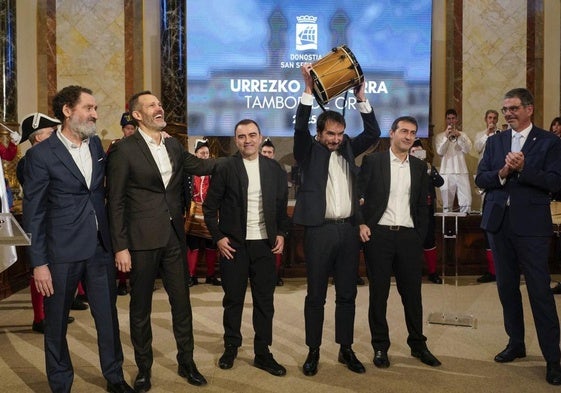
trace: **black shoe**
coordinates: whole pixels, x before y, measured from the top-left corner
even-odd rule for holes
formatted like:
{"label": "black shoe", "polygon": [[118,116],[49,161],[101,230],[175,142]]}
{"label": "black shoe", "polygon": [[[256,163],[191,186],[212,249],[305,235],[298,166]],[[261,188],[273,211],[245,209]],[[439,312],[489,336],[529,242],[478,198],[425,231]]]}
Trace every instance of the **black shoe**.
{"label": "black shoe", "polygon": [[282,365],[278,364],[271,353],[260,355],[256,355],[254,359],[254,366],[258,368],[266,371],[272,375],[277,376],[284,376],[286,373],[286,369]]}
{"label": "black shoe", "polygon": [[496,277],[495,275],[490,273],[491,272],[487,272],[476,280],[480,283],[485,283],[494,282],[496,281]]}
{"label": "black shoe", "polygon": [[198,280],[196,276],[191,276],[189,279],[188,286],[191,287],[195,285],[198,285]]}
{"label": "black shoe", "polygon": [[501,352],[495,356],[494,360],[495,362],[504,363],[511,362],[518,358],[522,358],[526,357],[526,351],[524,347],[520,348],[515,348],[509,345]]}
{"label": "black shoe", "polygon": [[78,299],[78,297],[76,297],[73,301],[71,305],[71,310],[86,310],[90,307],[86,303]]}
{"label": "black shoe", "polygon": [[75,298],[82,302],[87,303],[88,303],[88,299],[86,294],[77,294]]}
{"label": "black shoe", "polygon": [[107,391],[111,393],[135,393],[135,390],[131,387],[124,381],[122,381],[114,384],[109,382],[107,384]]}
{"label": "black shoe", "polygon": [[418,351],[411,350],[411,354],[412,356],[420,359],[422,363],[423,363],[432,367],[436,367],[441,365],[441,363],[429,350],[425,348],[425,349]]}
{"label": "black shoe", "polygon": [[428,280],[436,284],[442,284],[442,280],[440,276],[436,273],[433,273],[428,275]]}
{"label": "black shoe", "polygon": [[357,359],[355,354],[351,348],[341,348],[339,352],[338,361],[344,364],[352,371],[356,373],[364,373],[365,369],[362,363]]}
{"label": "black shoe", "polygon": [[276,286],[284,286],[284,282],[282,278],[279,277],[277,281]]}
{"label": "black shoe", "polygon": [[39,333],[44,334],[44,320],[39,321],[41,322],[33,322],[32,325],[32,330]]}
{"label": "black shoe", "polygon": [[119,282],[117,289],[117,293],[119,296],[123,296],[127,295],[128,291],[127,285],[126,282]]}
{"label": "black shoe", "polygon": [[549,362],[547,363],[546,380],[549,384],[556,385],[561,385],[561,366],[559,362]]}
{"label": "black shoe", "polygon": [[214,286],[221,286],[222,284],[220,280],[214,276],[207,276],[205,282],[207,284],[211,284]]}
{"label": "black shoe", "polygon": [[561,294],[561,284],[559,281],[556,286],[552,288],[551,289],[553,294]]}
{"label": "black shoe", "polygon": [[151,375],[150,370],[146,371],[140,370],[142,371],[139,371],[135,379],[134,384],[134,390],[138,393],[143,393],[148,392],[151,388]]}
{"label": "black shoe", "polygon": [[375,355],[373,360],[374,364],[377,368],[387,368],[391,365],[390,364],[387,353],[386,351],[378,350],[379,351],[375,351]]}
{"label": "black shoe", "polygon": [[319,351],[319,347],[317,348],[310,348],[308,355],[303,366],[303,371],[304,375],[308,376],[312,376],[316,374],[318,370],[319,358],[320,358]]}
{"label": "black shoe", "polygon": [[75,320],[75,318],[71,316],[69,316],[67,320],[67,324],[70,324],[74,322]]}
{"label": "black shoe", "polygon": [[237,356],[238,352],[238,347],[231,345],[226,345],[225,348],[223,355],[220,358],[218,364],[221,369],[229,369],[233,367],[233,365],[234,361]]}
{"label": "black shoe", "polygon": [[359,276],[357,276],[357,284],[358,286],[362,286],[365,285],[365,282],[363,278]]}
{"label": "black shoe", "polygon": [[196,386],[206,385],[207,382],[203,375],[199,373],[193,360],[185,364],[179,364],[178,369],[178,374],[182,377],[186,378],[189,383]]}

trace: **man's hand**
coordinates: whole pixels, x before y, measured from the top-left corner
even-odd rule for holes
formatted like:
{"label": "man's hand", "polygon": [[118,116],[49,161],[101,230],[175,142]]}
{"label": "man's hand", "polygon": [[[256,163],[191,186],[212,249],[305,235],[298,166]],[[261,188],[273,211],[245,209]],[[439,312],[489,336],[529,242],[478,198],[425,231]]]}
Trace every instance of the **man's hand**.
{"label": "man's hand", "polygon": [[371,231],[369,227],[365,224],[360,224],[359,227],[360,238],[362,242],[366,242],[370,240],[371,235]]}
{"label": "man's hand", "polygon": [[305,84],[305,89],[304,91],[309,94],[312,94],[313,84],[313,79],[310,73],[312,69],[312,67],[311,63],[306,63],[299,68],[301,68],[301,72],[303,76]]}
{"label": "man's hand", "polygon": [[277,235],[276,238],[275,245],[272,249],[272,253],[275,254],[281,254],[283,253],[284,243],[284,237],[279,235]]}
{"label": "man's hand", "polygon": [[505,161],[508,166],[514,171],[522,172],[524,165],[524,154],[521,152],[509,152],[506,157]]}
{"label": "man's hand", "polygon": [[53,287],[51,274],[48,265],[43,265],[33,268],[33,276],[35,284],[37,289],[43,296],[48,297],[54,294],[54,289]]}
{"label": "man's hand", "polygon": [[217,248],[218,248],[220,252],[226,259],[231,260],[235,257],[234,256],[233,254],[237,251],[232,247],[231,247],[229,239],[226,237],[221,238],[223,239],[218,240],[217,244]]}
{"label": "man's hand", "polygon": [[115,264],[117,268],[120,272],[130,272],[132,267],[131,255],[128,249],[124,249],[119,251],[115,253]]}
{"label": "man's hand", "polygon": [[359,85],[354,87],[353,92],[358,101],[363,102],[367,101],[366,100],[365,93],[365,80],[363,80],[363,82]]}

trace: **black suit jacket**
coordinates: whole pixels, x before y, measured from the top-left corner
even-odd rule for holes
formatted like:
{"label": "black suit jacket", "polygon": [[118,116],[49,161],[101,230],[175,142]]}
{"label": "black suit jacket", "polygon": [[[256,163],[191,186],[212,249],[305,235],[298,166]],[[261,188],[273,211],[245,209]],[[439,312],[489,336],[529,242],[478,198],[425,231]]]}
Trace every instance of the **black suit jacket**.
{"label": "black suit jacket", "polygon": [[134,134],[114,144],[111,149],[108,160],[107,177],[109,218],[113,247],[116,252],[126,249],[135,250],[149,250],[167,246],[172,225],[179,239],[184,239],[184,214],[185,210],[184,191],[184,172],[200,175],[211,174],[216,160],[202,160],[187,152],[175,138],[166,138],[164,143],[172,165],[172,173],[168,186],[165,187],[159,170],[146,142],[138,130]]}
{"label": "black suit jacket", "polygon": [[[312,106],[300,104],[297,110],[295,128],[293,153],[301,171],[301,185],[298,192],[293,218],[294,223],[306,226],[316,226],[321,225],[325,222],[326,200],[326,188],[328,176],[328,168],[331,151],[316,140],[311,136],[308,126]],[[364,125],[364,131],[352,139],[345,135],[339,150],[348,163],[354,190],[352,212],[356,213],[359,207],[358,202],[359,196],[356,183],[359,169],[355,162],[355,157],[364,152],[379,139],[380,131],[374,112],[361,114]]]}
{"label": "black suit jacket", "polygon": [[29,149],[26,153],[23,212],[25,230],[32,234],[32,243],[28,251],[32,267],[54,263],[64,263],[86,260],[95,254],[99,232],[103,245],[107,251],[111,250],[107,217],[105,206],[105,170],[106,156],[99,138],[95,136],[89,139],[89,148],[92,159],[92,176],[89,189],[84,177],[68,151],[55,132],[47,139]]}
{"label": "black suit jacket", "polygon": [[[359,178],[360,189],[364,196],[365,203],[362,207],[362,211],[364,223],[371,228],[375,227],[378,223],[387,207],[389,198],[391,180],[390,159],[389,151],[379,152],[364,157]],[[421,241],[425,239],[428,223],[428,206],[426,200],[426,195],[428,184],[428,177],[425,162],[409,155],[409,163],[411,178],[411,183],[409,203],[410,211],[415,229],[420,237]]]}
{"label": "black suit jacket", "polygon": [[[247,222],[247,194],[249,179],[240,153],[236,153],[225,162],[220,164],[212,178],[208,192],[203,207],[205,222],[215,242],[225,237],[229,238],[235,248],[240,246],[245,241]],[[265,223],[269,243],[272,248],[276,240],[276,236],[280,235],[286,238],[289,224],[287,213],[287,199],[288,191],[286,173],[276,161],[260,155],[258,158],[259,162],[260,177]]]}

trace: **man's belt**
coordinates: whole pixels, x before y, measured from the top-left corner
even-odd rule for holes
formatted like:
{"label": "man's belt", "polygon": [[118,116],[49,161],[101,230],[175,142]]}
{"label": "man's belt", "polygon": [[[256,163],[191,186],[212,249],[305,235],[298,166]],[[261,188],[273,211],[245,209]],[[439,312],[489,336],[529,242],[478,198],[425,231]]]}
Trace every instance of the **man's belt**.
{"label": "man's belt", "polygon": [[325,219],[325,224],[341,224],[350,222],[351,217],[346,217],[348,218],[329,219]]}
{"label": "man's belt", "polygon": [[414,229],[414,228],[396,225],[378,225],[380,228],[392,231],[409,230]]}

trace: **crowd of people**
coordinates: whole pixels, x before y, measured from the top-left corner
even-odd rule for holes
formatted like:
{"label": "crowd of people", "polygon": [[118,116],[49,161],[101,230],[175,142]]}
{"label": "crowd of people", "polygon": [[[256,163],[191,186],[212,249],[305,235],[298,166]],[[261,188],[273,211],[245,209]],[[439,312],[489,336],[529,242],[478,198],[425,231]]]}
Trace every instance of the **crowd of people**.
{"label": "crowd of people", "polygon": [[[194,362],[193,315],[190,302],[190,287],[198,284],[196,268],[201,253],[206,257],[206,283],[223,287],[223,352],[218,361],[220,369],[232,369],[242,342],[241,322],[248,283],[252,297],[254,366],[276,376],[286,375],[286,368],[277,362],[270,351],[273,341],[274,291],[282,284],[281,263],[289,230],[287,174],[274,157],[275,147],[252,118],[239,121],[232,132],[237,151],[232,157],[211,158],[209,140],[196,140],[192,155],[176,139],[165,134],[165,112],[159,99],[148,90],[133,94],[121,122],[124,135],[105,152],[96,133],[97,104],[92,91],[82,86],[67,86],[53,97],[53,118],[37,112],[22,121],[22,135],[33,143],[17,169],[23,189],[23,224],[34,240],[28,250],[33,274],[31,281],[34,308],[39,307],[34,319],[44,333],[47,379],[52,392],[70,392],[74,374],[66,336],[70,313],[79,283],[83,285],[96,326],[101,369],[109,392],[148,392],[152,386],[152,296],[156,278],[161,278],[171,304],[172,328],[177,347],[177,373],[195,387],[208,384]],[[301,367],[305,376],[318,374],[329,278],[333,277],[335,296],[335,342],[340,345],[337,360],[355,374],[367,371],[353,350],[358,268],[361,248],[364,252],[369,288],[368,320],[375,368],[389,368],[390,335],[386,315],[392,275],[402,301],[411,355],[432,368],[442,364],[429,350],[423,330],[422,280],[424,259],[430,282],[443,283],[437,271],[434,213],[437,207],[435,188],[440,188],[443,212],[472,213],[470,180],[465,158],[473,146],[469,136],[460,129],[457,111],[446,111],[447,128],[435,136],[435,151],[442,158],[439,172],[428,158],[417,135],[418,123],[413,116],[396,117],[389,131],[389,150],[365,155],[360,168],[354,159],[379,141],[381,130],[362,83],[353,89],[364,130],[351,139],[346,132],[346,120],[340,112],[326,110],[317,117],[315,133],[309,127],[314,96],[310,64],[301,67],[304,89],[296,112],[293,152],[302,177],[291,222],[304,227],[307,291],[304,302],[305,343],[309,351]],[[547,363],[546,379],[550,384],[561,385],[560,328],[548,270],[549,243],[552,233],[549,201],[561,191],[561,119],[555,118],[549,133],[532,124],[534,102],[530,91],[520,88],[505,93],[502,111],[508,127],[498,130],[499,112],[490,109],[485,115],[486,128],[475,137],[475,148],[480,157],[475,182],[483,197],[482,228],[485,232],[488,271],[479,282],[496,281],[509,343],[493,360],[502,363],[525,357],[524,326],[519,274],[524,273],[540,347]],[[131,387],[124,379],[116,295],[130,293],[130,335],[138,371]]]}

